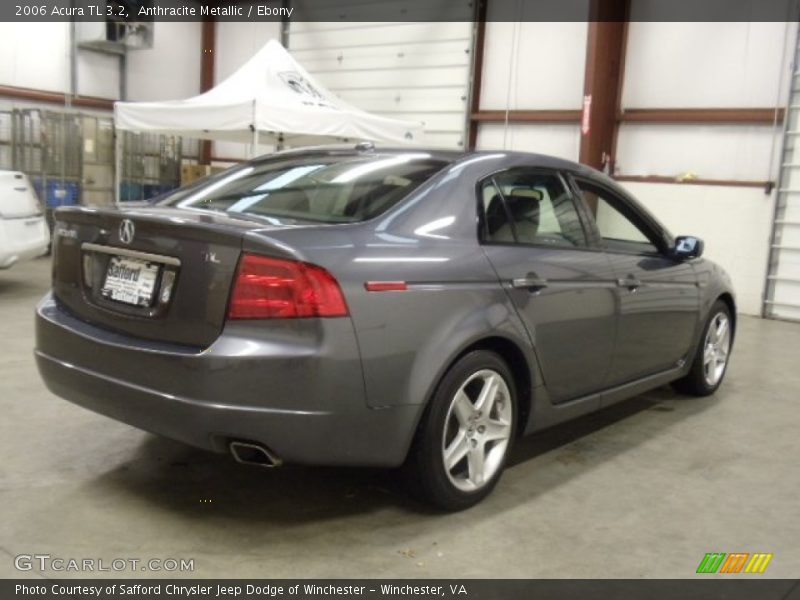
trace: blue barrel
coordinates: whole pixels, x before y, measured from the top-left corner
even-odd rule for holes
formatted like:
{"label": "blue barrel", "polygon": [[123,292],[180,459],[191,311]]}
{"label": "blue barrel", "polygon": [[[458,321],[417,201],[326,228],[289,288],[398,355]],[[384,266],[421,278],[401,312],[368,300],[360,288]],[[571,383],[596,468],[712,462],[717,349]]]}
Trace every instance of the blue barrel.
{"label": "blue barrel", "polygon": [[36,193],[37,197],[41,200],[45,198],[43,187],[43,183],[41,179],[32,177],[30,179]]}
{"label": "blue barrel", "polygon": [[80,187],[77,182],[65,181],[47,181],[45,199],[47,207],[53,207],[77,205],[79,203]]}
{"label": "blue barrel", "polygon": [[132,182],[122,182],[120,188],[120,202],[133,201],[139,201],[143,199],[143,187],[141,184]]}
{"label": "blue barrel", "polygon": [[145,184],[144,187],[144,199],[149,199],[160,196],[177,188],[178,186],[174,184]]}
{"label": "blue barrel", "polygon": [[142,199],[147,200],[159,194],[159,185],[155,184],[143,184],[143,195]]}

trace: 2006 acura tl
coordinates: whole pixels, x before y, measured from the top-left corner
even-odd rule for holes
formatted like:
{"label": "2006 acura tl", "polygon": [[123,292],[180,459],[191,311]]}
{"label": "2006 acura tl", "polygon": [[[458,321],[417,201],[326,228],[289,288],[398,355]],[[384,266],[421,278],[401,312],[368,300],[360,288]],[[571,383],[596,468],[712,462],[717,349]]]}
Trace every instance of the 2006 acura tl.
{"label": "2006 acura tl", "polygon": [[112,210],[79,207],[58,210],[54,234],[53,290],[38,306],[36,355],[42,376],[55,395],[137,427],[257,464],[407,465],[430,501],[449,509],[465,508],[486,496],[497,482],[514,438],[605,406],[670,381],[684,392],[702,395],[714,393],[724,377],[734,332],[735,308],[729,277],[716,265],[700,258],[703,243],[694,237],[674,237],[620,187],[600,173],[574,163],[538,155],[507,152],[466,154],[378,150],[362,144],[354,148],[290,151],[253,160],[173,194],[151,208]]}

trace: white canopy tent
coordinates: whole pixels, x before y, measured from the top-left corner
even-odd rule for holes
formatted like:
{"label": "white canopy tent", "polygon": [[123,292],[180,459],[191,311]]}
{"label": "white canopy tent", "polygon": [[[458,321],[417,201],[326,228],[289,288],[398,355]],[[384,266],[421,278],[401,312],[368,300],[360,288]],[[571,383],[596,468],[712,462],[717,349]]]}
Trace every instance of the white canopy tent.
{"label": "white canopy tent", "polygon": [[118,130],[183,136],[193,138],[251,143],[254,153],[260,142],[285,144],[291,146],[313,145],[341,141],[370,141],[395,145],[419,142],[422,132],[422,123],[394,119],[371,114],[346,103],[321,86],[277,41],[271,40],[233,74],[215,87],[202,94],[188,99],[156,102],[116,102],[114,106],[115,124]]}

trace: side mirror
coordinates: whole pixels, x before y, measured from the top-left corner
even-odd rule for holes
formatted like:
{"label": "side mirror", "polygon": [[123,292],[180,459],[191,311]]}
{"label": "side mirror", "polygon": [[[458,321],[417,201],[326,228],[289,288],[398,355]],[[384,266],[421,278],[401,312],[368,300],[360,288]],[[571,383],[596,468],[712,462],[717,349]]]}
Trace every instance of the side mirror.
{"label": "side mirror", "polygon": [[703,253],[704,249],[704,243],[702,239],[692,236],[678,236],[675,241],[672,251],[674,257],[680,260],[686,260],[700,257]]}

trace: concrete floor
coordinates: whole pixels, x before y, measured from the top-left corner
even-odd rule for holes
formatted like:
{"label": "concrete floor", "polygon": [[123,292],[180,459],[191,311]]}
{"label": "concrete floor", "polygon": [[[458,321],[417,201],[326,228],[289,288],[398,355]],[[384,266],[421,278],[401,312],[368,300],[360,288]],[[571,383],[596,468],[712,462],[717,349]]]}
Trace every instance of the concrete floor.
{"label": "concrete floor", "polygon": [[690,577],[706,551],[775,553],[764,576],[795,578],[800,571],[800,325],[742,317],[728,378],[717,396],[706,399],[684,398],[665,387],[601,413],[521,441],[514,451],[512,463],[494,494],[478,507],[455,515],[434,515],[407,497],[392,472],[351,469],[290,469],[267,471],[239,465],[228,459],[163,440],[79,408],[50,395],[39,380],[32,357],[34,305],[48,287],[49,263],[44,259],[0,273],[0,503],[0,577],[18,576],[12,556],[39,553],[66,558],[193,558],[198,577]]}

